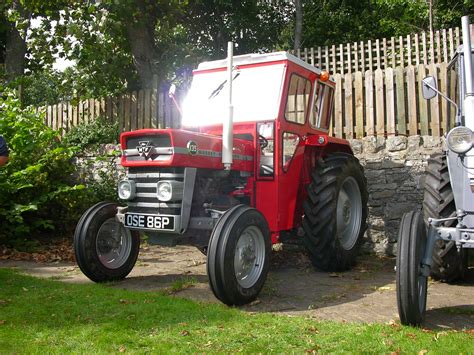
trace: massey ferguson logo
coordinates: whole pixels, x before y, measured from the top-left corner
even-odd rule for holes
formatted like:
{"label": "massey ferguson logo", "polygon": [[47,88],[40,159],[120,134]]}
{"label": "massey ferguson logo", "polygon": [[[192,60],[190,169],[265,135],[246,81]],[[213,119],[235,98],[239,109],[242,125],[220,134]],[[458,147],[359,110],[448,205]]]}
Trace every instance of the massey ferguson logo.
{"label": "massey ferguson logo", "polygon": [[147,141],[139,141],[139,145],[137,147],[138,152],[140,156],[143,156],[148,159],[151,154],[153,148],[153,144],[151,142]]}
{"label": "massey ferguson logo", "polygon": [[189,141],[187,144],[187,148],[190,155],[196,155],[198,151],[197,144],[193,141]]}

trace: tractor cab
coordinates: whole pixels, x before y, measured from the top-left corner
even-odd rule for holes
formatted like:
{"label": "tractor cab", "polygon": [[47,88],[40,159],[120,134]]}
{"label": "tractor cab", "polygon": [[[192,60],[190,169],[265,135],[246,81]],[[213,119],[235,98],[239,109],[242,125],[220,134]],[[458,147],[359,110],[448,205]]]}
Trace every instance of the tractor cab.
{"label": "tractor cab", "polygon": [[[303,168],[305,152],[308,146],[322,146],[337,144],[338,149],[351,153],[350,148],[346,141],[336,139],[329,136],[335,84],[328,74],[286,52],[279,52],[267,54],[252,54],[233,57],[232,89],[233,115],[233,139],[245,139],[253,142],[255,149],[254,157],[255,167],[253,174],[255,179],[254,206],[264,213],[269,223],[274,242],[278,241],[279,231],[291,229],[299,225],[303,212],[297,201],[305,198],[306,194],[304,187],[310,180],[310,171]],[[219,60],[210,62],[201,63],[193,73],[193,81],[182,107],[182,129],[196,130],[201,133],[222,136],[222,121],[228,114],[228,103],[229,78],[226,69],[227,60]]]}

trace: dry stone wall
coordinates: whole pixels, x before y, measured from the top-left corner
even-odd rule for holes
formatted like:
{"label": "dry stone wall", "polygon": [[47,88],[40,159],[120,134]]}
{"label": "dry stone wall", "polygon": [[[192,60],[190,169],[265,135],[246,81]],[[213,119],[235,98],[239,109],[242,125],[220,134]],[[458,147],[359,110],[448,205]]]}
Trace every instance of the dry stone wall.
{"label": "dry stone wall", "polygon": [[[414,136],[408,137],[395,136],[391,137],[369,137],[359,140],[350,141],[354,152],[364,168],[367,179],[369,195],[369,212],[368,229],[366,233],[363,249],[368,252],[375,252],[379,254],[392,255],[396,254],[396,247],[398,228],[402,214],[407,211],[421,208],[424,188],[424,172],[429,156],[443,150],[443,138],[427,136]],[[120,158],[116,155],[120,148],[113,145],[102,146],[99,153],[87,152],[75,161],[80,167],[79,171],[81,178],[87,180],[100,179],[99,171],[108,172],[117,179],[125,174],[120,164]],[[99,154],[102,158],[96,159]]]}
{"label": "dry stone wall", "polygon": [[352,140],[351,144],[355,154],[364,167],[368,185],[369,197],[369,214],[368,227],[363,248],[367,251],[388,255],[395,255],[398,229],[400,220],[403,213],[413,209],[420,209],[422,204],[424,188],[424,173],[429,155],[442,151],[444,142],[442,138],[427,136],[414,136],[408,137],[395,136],[391,137],[368,137],[361,140]]}

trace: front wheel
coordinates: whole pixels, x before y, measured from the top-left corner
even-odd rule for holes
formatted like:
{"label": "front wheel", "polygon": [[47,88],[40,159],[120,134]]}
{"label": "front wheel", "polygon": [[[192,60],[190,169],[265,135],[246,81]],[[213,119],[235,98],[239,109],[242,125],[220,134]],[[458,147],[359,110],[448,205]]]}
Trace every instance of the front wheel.
{"label": "front wheel", "polygon": [[74,249],[77,262],[82,272],[90,279],[96,282],[115,281],[125,278],[130,272],[134,266],[138,257],[140,241],[138,232],[127,229],[119,222],[115,218],[117,211],[117,204],[113,203],[101,202],[88,209],[81,217],[76,227],[74,237]]}
{"label": "front wheel", "polygon": [[412,211],[403,215],[399,231],[398,242],[398,249],[396,267],[396,277],[397,299],[398,310],[401,323],[405,325],[410,325],[417,326],[421,324],[424,318],[426,309],[427,289],[427,276],[422,273],[422,263],[427,241],[427,237],[426,228],[421,213]]}
{"label": "front wheel", "polygon": [[256,209],[243,205],[238,205],[227,211],[221,216],[212,232],[207,253],[207,270],[210,286],[214,294],[219,300],[228,305],[241,305],[249,303],[257,297],[263,286],[268,272],[271,247],[271,242],[269,228],[264,216]]}

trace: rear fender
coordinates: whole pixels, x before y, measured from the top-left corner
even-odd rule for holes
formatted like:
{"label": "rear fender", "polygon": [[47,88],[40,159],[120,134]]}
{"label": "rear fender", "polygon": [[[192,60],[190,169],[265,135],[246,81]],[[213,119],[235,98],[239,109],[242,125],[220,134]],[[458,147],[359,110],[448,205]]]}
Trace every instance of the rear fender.
{"label": "rear fender", "polygon": [[315,134],[307,137],[305,141],[305,145],[309,147],[314,147],[314,149],[308,149],[308,151],[315,152],[317,157],[330,153],[335,152],[342,152],[347,153],[353,155],[353,152],[351,148],[350,144],[347,140],[339,138],[329,136],[326,134]]}

